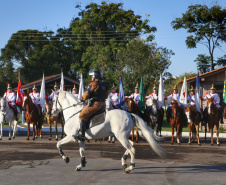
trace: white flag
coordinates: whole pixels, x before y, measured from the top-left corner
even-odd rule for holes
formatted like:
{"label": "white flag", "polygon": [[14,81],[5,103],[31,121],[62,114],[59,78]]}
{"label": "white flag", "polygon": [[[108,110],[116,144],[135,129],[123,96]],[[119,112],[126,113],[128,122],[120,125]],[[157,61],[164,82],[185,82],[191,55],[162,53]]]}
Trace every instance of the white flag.
{"label": "white flag", "polygon": [[83,78],[83,77],[82,73],[81,76],[79,88],[79,92],[78,95],[79,93],[78,97],[80,100],[84,92]]}
{"label": "white flag", "polygon": [[44,75],[43,73],[42,85],[41,83],[40,97],[40,104],[43,109],[45,109],[45,80]]}
{"label": "white flag", "polygon": [[60,91],[65,91],[64,81],[63,70],[61,73],[61,80],[60,87]]}
{"label": "white flag", "polygon": [[162,71],[160,74],[159,88],[158,93],[158,101],[162,104],[164,104],[164,84],[162,75]]}
{"label": "white flag", "polygon": [[187,104],[187,87],[186,76],[185,74],[184,79],[181,91],[180,98],[180,103],[184,105],[185,107]]}

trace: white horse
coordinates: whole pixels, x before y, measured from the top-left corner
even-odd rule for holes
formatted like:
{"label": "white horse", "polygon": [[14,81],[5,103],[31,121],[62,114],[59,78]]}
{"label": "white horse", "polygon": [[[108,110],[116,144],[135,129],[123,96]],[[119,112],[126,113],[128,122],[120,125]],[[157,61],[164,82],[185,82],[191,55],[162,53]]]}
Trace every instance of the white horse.
{"label": "white horse", "polygon": [[[85,138],[90,139],[97,139],[109,136],[110,135],[114,135],[118,140],[126,149],[126,150],[121,160],[123,169],[125,173],[129,173],[130,171],[134,169],[135,163],[135,151],[134,144],[129,138],[132,128],[134,124],[132,117],[134,117],[137,126],[141,131],[144,136],[150,145],[157,154],[164,157],[165,153],[164,150],[158,145],[154,137],[154,131],[148,127],[140,117],[134,114],[131,114],[121,110],[115,109],[106,113],[106,118],[104,123],[98,125],[86,130]],[[61,140],[57,143],[57,147],[60,155],[65,161],[67,164],[70,160],[63,152],[61,146],[64,144],[77,140],[80,135],[79,130],[80,126],[79,121],[79,114],[84,107],[84,103],[77,99],[71,94],[67,92],[63,91],[58,94],[55,94],[53,102],[53,108],[52,113],[56,115],[61,111],[63,111],[65,122],[65,131],[66,137]],[[86,160],[85,159],[85,152],[84,148],[86,143],[79,141],[79,148],[81,159],[81,163],[76,167],[76,171],[80,171],[82,167],[85,167]],[[130,153],[131,159],[131,164],[128,168],[125,161]]]}
{"label": "white horse", "polygon": [[[1,129],[0,140],[2,139],[3,133],[3,127],[5,122],[8,122],[9,124],[9,136],[8,140],[11,140],[11,128],[13,128],[13,134],[12,136],[14,140],[17,129],[17,123],[13,110],[10,108],[8,103],[5,97],[4,96],[1,100],[0,109],[0,119]],[[20,111],[18,107],[17,108],[18,113],[17,117],[19,120],[20,116]]]}

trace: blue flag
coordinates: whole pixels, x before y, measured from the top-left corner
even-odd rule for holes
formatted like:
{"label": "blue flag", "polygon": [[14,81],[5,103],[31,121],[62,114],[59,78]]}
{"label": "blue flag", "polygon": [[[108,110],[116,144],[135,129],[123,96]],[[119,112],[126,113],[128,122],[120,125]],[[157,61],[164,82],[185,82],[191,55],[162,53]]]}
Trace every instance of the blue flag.
{"label": "blue flag", "polygon": [[199,97],[201,97],[201,92],[200,83],[199,76],[199,72],[197,72],[196,83],[196,87],[195,91],[196,93],[198,87]]}
{"label": "blue flag", "polygon": [[124,105],[125,101],[124,98],[125,100],[124,90],[122,81],[122,77],[120,77],[119,91],[119,107],[120,107]]}

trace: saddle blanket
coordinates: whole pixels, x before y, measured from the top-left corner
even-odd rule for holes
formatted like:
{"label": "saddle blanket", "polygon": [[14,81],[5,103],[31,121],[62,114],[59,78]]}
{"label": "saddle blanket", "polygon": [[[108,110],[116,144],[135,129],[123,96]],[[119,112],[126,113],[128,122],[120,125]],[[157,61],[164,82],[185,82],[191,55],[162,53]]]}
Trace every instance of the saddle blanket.
{"label": "saddle blanket", "polygon": [[86,121],[86,129],[89,129],[93,127],[103,123],[105,120],[106,114],[105,110],[104,112],[94,115],[87,123]]}

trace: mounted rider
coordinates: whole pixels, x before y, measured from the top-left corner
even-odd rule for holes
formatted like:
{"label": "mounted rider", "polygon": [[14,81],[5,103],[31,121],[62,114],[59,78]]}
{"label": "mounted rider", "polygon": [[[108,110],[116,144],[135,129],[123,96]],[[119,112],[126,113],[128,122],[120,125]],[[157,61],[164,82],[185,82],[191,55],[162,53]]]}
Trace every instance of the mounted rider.
{"label": "mounted rider", "polygon": [[54,92],[53,90],[50,96],[47,97],[53,101],[54,97],[54,95],[59,89],[59,85],[58,87],[57,82],[55,82],[54,88]]}
{"label": "mounted rider", "polygon": [[17,115],[18,115],[16,103],[15,104],[16,97],[14,92],[12,92],[12,88],[8,82],[7,92],[5,92],[3,97],[6,98],[7,101],[9,105],[12,109],[14,113],[16,120],[17,122],[18,120]]}
{"label": "mounted rider", "polygon": [[[187,118],[186,119],[185,111],[183,107],[180,103],[180,94],[178,93],[178,89],[176,83],[173,90],[173,93],[171,94],[167,97],[166,96],[164,100],[168,100],[168,99],[172,101],[170,102],[174,102],[174,101],[178,102],[178,104],[181,109],[183,116],[183,122],[186,122]],[[170,117],[172,113],[172,111],[171,104],[167,109],[166,116],[167,114],[167,122],[171,121],[170,120]]]}
{"label": "mounted rider", "polygon": [[138,81],[135,88],[135,93],[133,93],[129,96],[127,96],[125,97],[125,101],[129,99],[130,98],[132,98],[137,106],[138,106],[138,105],[140,98],[139,90]]}
{"label": "mounted rider", "polygon": [[107,98],[108,94],[106,85],[102,82],[102,77],[101,73],[97,70],[95,69],[91,69],[89,72],[89,74],[92,78],[92,82],[88,85],[86,90],[81,98],[82,101],[84,101],[88,100],[88,103],[81,112],[79,116],[80,124],[80,130],[81,136],[80,141],[84,141],[85,139],[86,122],[102,108],[104,108],[105,104],[105,99]]}
{"label": "mounted rider", "polygon": [[191,105],[195,106],[195,91],[192,85],[191,86],[190,95],[187,96],[187,100],[189,103],[189,105]]}
{"label": "mounted rider", "polygon": [[[145,100],[146,102],[148,99],[157,100],[158,100],[158,88],[157,88],[155,83],[154,82],[153,93],[149,94],[150,95],[146,97]],[[161,102],[158,101],[158,111],[160,111],[162,116],[164,115],[164,110],[163,110]],[[153,105],[153,101],[150,101],[150,104],[147,106],[152,106]]]}
{"label": "mounted rider", "polygon": [[113,85],[111,89],[111,93],[109,95],[112,105],[114,109],[118,109],[119,107],[118,108],[119,103],[118,98],[119,94],[117,93],[116,92],[116,88],[113,82]]}
{"label": "mounted rider", "polygon": [[[214,83],[212,83],[211,92],[206,94],[207,95],[203,98],[201,98],[202,101],[206,101],[208,97],[209,98],[214,98],[213,101],[219,111],[220,116],[221,118],[220,123],[224,124],[223,123],[223,114],[221,110],[220,101],[220,95],[219,95],[215,92],[216,88],[214,87]],[[207,106],[204,110],[204,116],[206,119],[208,114],[208,110]]]}
{"label": "mounted rider", "polygon": [[75,87],[75,83],[74,86],[72,94],[77,98],[79,98],[79,94],[77,92],[77,88]]}
{"label": "mounted rider", "polygon": [[42,118],[42,109],[40,103],[40,96],[39,91],[38,93],[36,86],[35,88],[35,84],[34,83],[33,92],[32,92],[28,95],[30,96],[32,101],[37,108],[39,112],[39,114]]}

